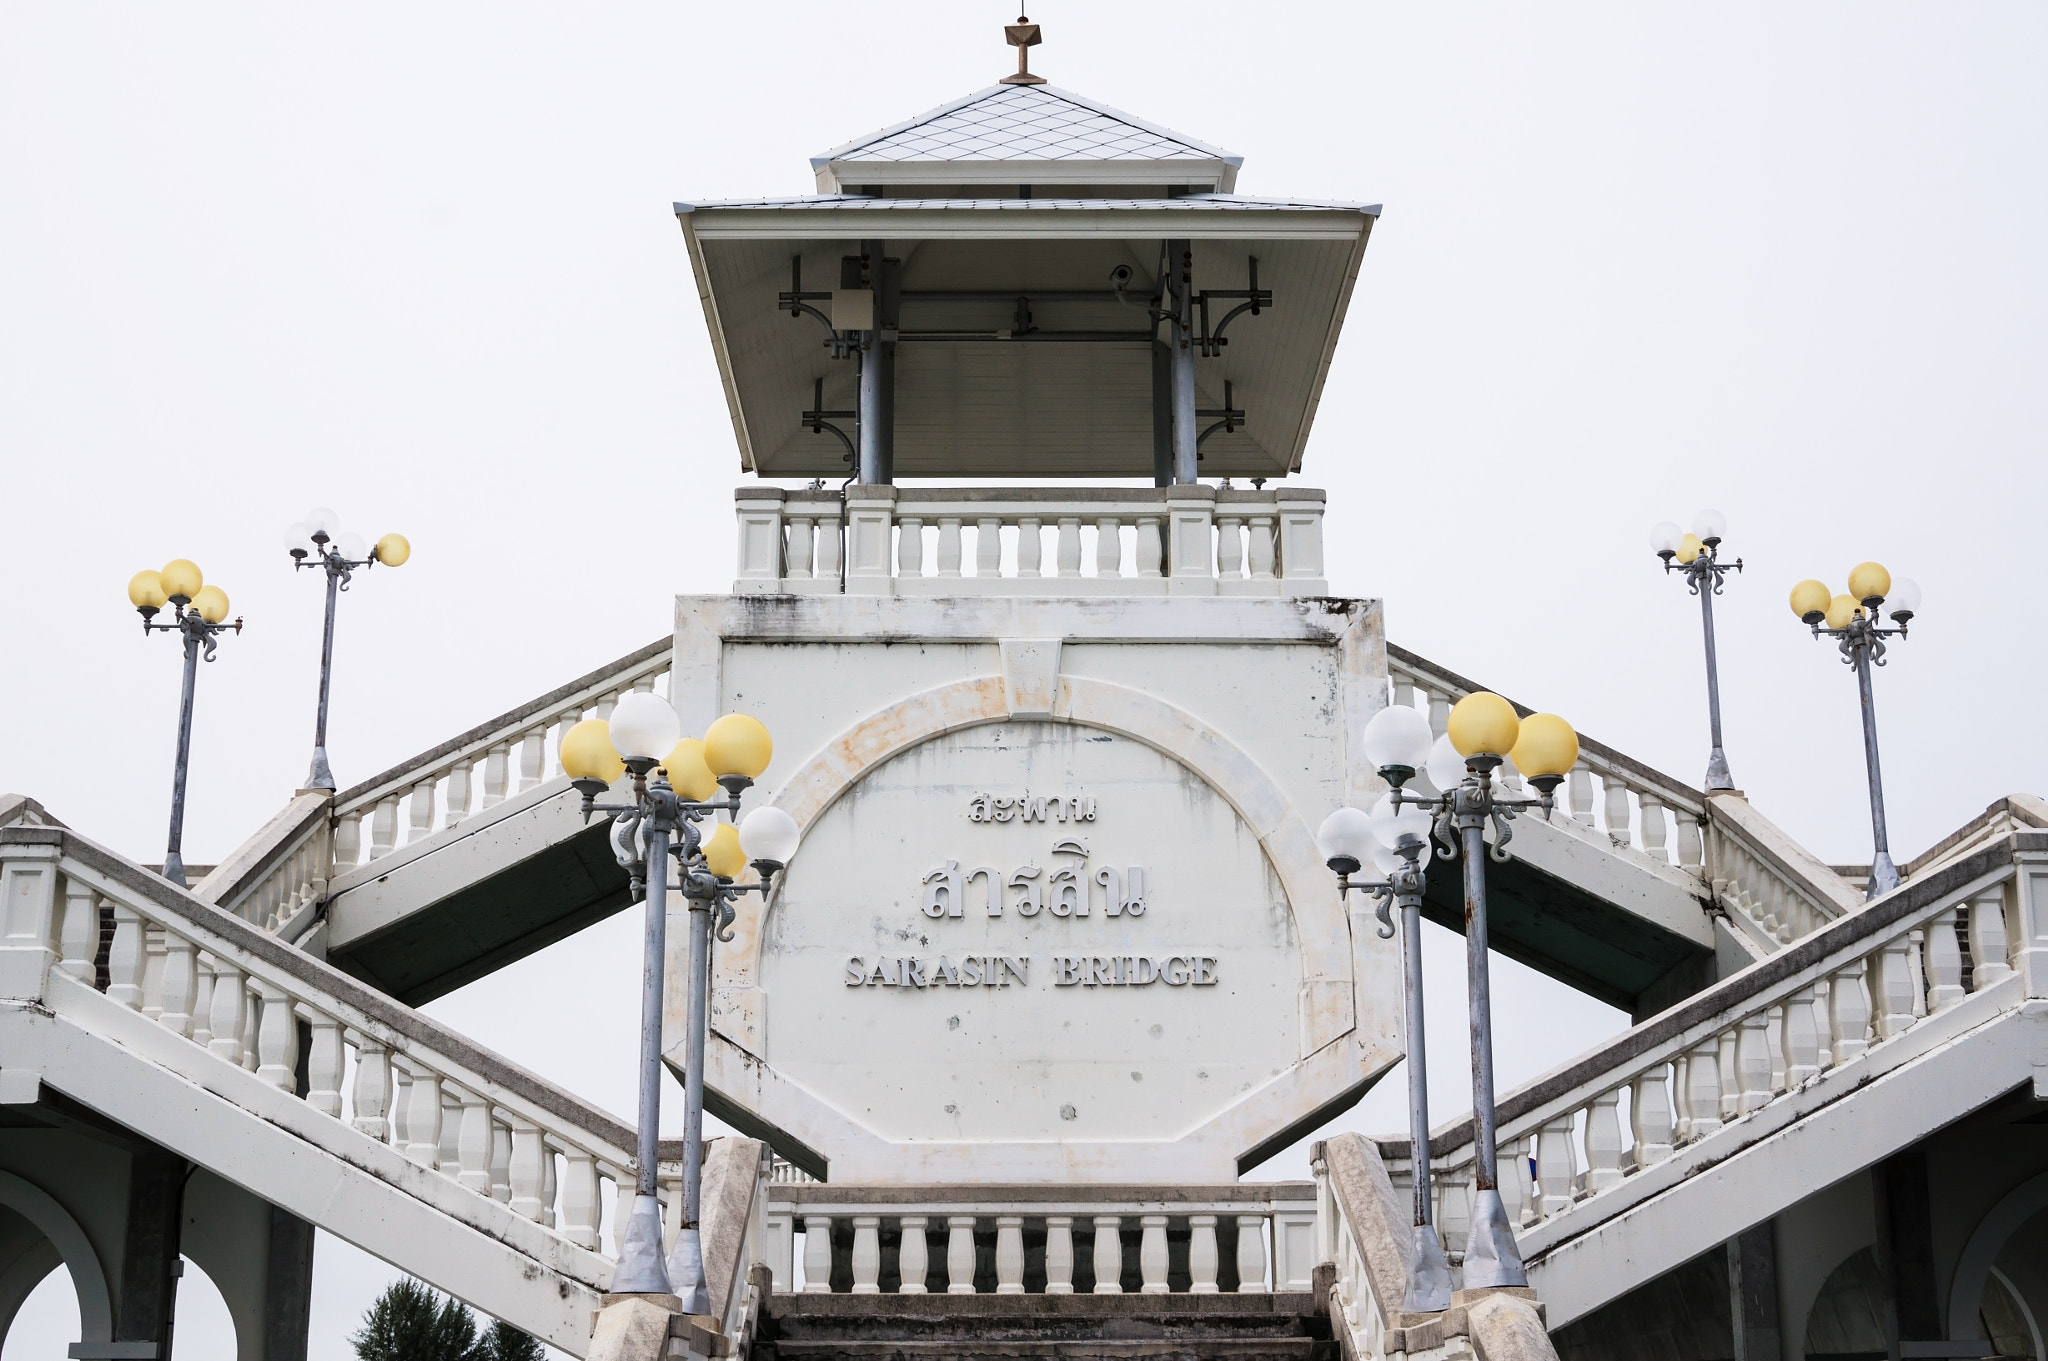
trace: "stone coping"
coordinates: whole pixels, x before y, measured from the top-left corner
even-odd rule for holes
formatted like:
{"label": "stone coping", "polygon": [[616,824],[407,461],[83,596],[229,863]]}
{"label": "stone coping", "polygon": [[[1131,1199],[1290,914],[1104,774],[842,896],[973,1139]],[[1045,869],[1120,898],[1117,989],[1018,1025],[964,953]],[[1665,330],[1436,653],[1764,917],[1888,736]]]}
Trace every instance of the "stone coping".
{"label": "stone coping", "polygon": [[[634,1131],[626,1122],[581,1100],[471,1040],[230,913],[201,900],[188,891],[66,828],[16,826],[0,828],[0,856],[10,848],[34,845],[55,846],[60,856],[79,862],[171,918],[182,919],[409,1039],[598,1139],[630,1151],[635,1145]],[[659,1153],[663,1161],[680,1161],[684,1146],[681,1140],[662,1140]]]}
{"label": "stone coping", "polygon": [[769,1202],[801,1205],[929,1207],[935,1209],[989,1205],[1026,1206],[1131,1207],[1135,1206],[1313,1204],[1316,1197],[1315,1183],[1304,1181],[1207,1185],[1153,1185],[1115,1184],[1082,1186],[1045,1184],[836,1185],[828,1182],[771,1184],[766,1190]]}
{"label": "stone coping", "polygon": [[1220,505],[1234,504],[1268,506],[1281,502],[1325,503],[1328,493],[1323,489],[1282,484],[1259,489],[1194,484],[1159,487],[1002,486],[998,487],[905,487],[892,484],[851,484],[841,491],[745,486],[734,489],[735,502],[745,504],[783,503],[801,507],[838,505],[842,500],[893,503],[907,508],[927,504],[985,504],[995,507],[1024,507],[1061,502],[1106,503],[1141,501],[1164,504],[1178,500],[1213,501]]}
{"label": "stone coping", "polygon": [[[1609,1042],[1498,1100],[1497,1121],[1501,1126],[1589,1084],[1638,1057],[1735,1008],[1743,1000],[1774,987],[1853,944],[1886,934],[1903,920],[1942,898],[1958,893],[1974,881],[2014,863],[2021,853],[2048,854],[2048,831],[2015,832],[1920,879],[1912,881],[1642,1023]],[[1468,1116],[1432,1132],[1429,1144],[1433,1158],[1472,1143],[1472,1120]],[[1384,1157],[1405,1161],[1410,1157],[1410,1140],[1394,1137],[1375,1137],[1372,1142]]]}

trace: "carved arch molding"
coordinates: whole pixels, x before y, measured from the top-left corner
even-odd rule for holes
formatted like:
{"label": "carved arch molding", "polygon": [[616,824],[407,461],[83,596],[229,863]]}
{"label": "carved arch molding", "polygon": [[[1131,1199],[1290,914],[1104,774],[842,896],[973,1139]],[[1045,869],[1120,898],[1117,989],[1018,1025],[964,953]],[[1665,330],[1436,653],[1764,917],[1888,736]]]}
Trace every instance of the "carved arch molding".
{"label": "carved arch molding", "polygon": [[14,1174],[0,1170],[0,1204],[28,1221],[53,1247],[70,1274],[79,1309],[82,1343],[94,1343],[112,1340],[111,1299],[102,1265],[85,1231],[63,1206],[42,1189]]}

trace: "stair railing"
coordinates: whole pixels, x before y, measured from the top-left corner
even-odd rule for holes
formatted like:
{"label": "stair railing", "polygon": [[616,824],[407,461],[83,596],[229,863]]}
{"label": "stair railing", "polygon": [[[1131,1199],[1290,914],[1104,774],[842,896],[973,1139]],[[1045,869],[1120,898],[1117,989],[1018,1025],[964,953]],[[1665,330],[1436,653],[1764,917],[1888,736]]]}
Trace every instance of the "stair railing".
{"label": "stair railing", "polygon": [[1709,799],[1706,866],[1714,898],[1768,951],[1802,938],[1862,906],[1862,894],[1825,863],[1790,838],[1735,794],[1716,794]]}
{"label": "stair railing", "polygon": [[[2048,855],[2048,833],[2020,833],[1873,901],[1498,1102],[1501,1194],[1529,1259],[1634,1200],[1616,1193],[1673,1158],[1706,1167],[1747,1140],[1746,1122],[1819,1082],[1867,1080],[1911,1056],[1915,1029],[1962,1006],[1953,1024],[1978,1023],[2048,991],[2048,906],[2032,896],[2048,887],[2048,875],[2020,873],[2021,863]],[[1469,1118],[1434,1134],[1431,1143],[1437,1219],[1447,1250],[1460,1252],[1469,1220],[1473,1144]],[[1381,1140],[1397,1188],[1407,1181],[1406,1142]]]}
{"label": "stair railing", "polygon": [[803,1291],[809,1293],[1238,1293],[1301,1292],[1313,1288],[1315,1192],[1310,1183],[1239,1184],[1224,1186],[1036,1186],[870,1187],[772,1181],[768,1187],[766,1238],[776,1291],[796,1289],[794,1236],[803,1234]]}

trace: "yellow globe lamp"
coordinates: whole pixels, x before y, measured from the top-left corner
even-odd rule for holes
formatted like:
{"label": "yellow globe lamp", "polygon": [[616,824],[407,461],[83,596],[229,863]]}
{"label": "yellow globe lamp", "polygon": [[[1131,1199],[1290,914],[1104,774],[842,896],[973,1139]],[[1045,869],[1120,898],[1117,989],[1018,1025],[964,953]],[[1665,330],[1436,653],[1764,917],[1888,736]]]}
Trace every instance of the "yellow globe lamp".
{"label": "yellow globe lamp", "polygon": [[146,613],[153,613],[168,603],[168,596],[164,589],[159,571],[145,570],[134,575],[128,585],[128,596],[133,606]]}
{"label": "yellow globe lamp", "polygon": [[705,759],[705,743],[700,739],[682,738],[661,763],[671,786],[682,799],[700,802],[716,798],[721,792],[716,779]]}
{"label": "yellow globe lamp", "polygon": [[1696,534],[1688,533],[1683,536],[1676,552],[1676,558],[1679,563],[1688,565],[1695,561],[1704,550],[1704,543]]}
{"label": "yellow globe lamp", "polygon": [[192,605],[206,622],[214,624],[222,623],[230,613],[229,597],[217,585],[205,585],[192,597]]}
{"label": "yellow globe lamp", "polygon": [[1555,714],[1539,713],[1520,720],[1518,737],[1509,755],[1516,769],[1533,781],[1554,780],[1567,774],[1578,761],[1579,743],[1576,733],[1567,721]]}
{"label": "yellow globe lamp", "polygon": [[395,533],[387,533],[378,540],[372,553],[378,563],[391,567],[401,566],[410,558],[410,542],[402,535]]}
{"label": "yellow globe lamp", "polygon": [[159,572],[160,583],[166,596],[171,599],[188,601],[195,597],[204,584],[203,576],[197,565],[189,560],[180,558],[170,561]]}
{"label": "yellow globe lamp", "polygon": [[1505,756],[1515,747],[1519,734],[1520,722],[1512,705],[1499,695],[1482,691],[1466,696],[1451,709],[1446,732],[1454,749],[1462,756],[1486,755]]}
{"label": "yellow globe lamp", "polygon": [[1819,621],[1825,617],[1833,594],[1823,582],[1811,578],[1798,582],[1792,589],[1789,602],[1792,610],[1802,621],[1811,624]]}
{"label": "yellow globe lamp", "polygon": [[1868,561],[1859,564],[1851,570],[1848,579],[1848,594],[1859,602],[1868,602],[1881,599],[1891,593],[1891,577],[1887,569],[1878,563]]}
{"label": "yellow globe lamp", "polygon": [[712,873],[728,879],[737,879],[746,869],[748,863],[736,826],[720,821],[703,843],[702,850],[707,867]]}
{"label": "yellow globe lamp", "polygon": [[703,739],[705,760],[713,774],[720,777],[735,775],[754,780],[765,770],[772,756],[772,741],[767,729],[759,720],[744,714],[728,714],[714,721],[707,730]]}
{"label": "yellow globe lamp", "polygon": [[607,721],[600,719],[586,719],[573,726],[563,737],[560,750],[561,762],[565,773],[575,780],[598,780],[608,785],[617,780],[625,771],[625,764],[612,744]]}
{"label": "yellow globe lamp", "polygon": [[1838,630],[1847,628],[1859,611],[1859,604],[1853,595],[1841,594],[1833,597],[1825,613],[1825,622],[1828,628]]}

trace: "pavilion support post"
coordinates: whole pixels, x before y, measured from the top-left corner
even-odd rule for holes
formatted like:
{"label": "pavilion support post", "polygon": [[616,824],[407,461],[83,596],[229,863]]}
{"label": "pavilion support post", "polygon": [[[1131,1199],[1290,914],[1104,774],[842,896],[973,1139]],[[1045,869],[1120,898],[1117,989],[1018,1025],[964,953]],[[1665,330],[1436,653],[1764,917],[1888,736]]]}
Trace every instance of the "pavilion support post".
{"label": "pavilion support post", "polygon": [[893,482],[894,364],[896,344],[900,262],[882,258],[883,242],[874,240],[862,242],[865,282],[875,293],[875,329],[862,331],[859,356],[858,415],[858,482],[874,486]]}
{"label": "pavilion support post", "polygon": [[1171,486],[1174,480],[1173,425],[1173,352],[1170,339],[1165,341],[1155,339],[1151,345],[1153,465],[1155,487]]}
{"label": "pavilion support post", "polygon": [[1197,428],[1194,359],[1194,311],[1192,277],[1192,242],[1186,239],[1168,242],[1168,289],[1174,321],[1171,331],[1172,481],[1177,485],[1191,485],[1197,482]]}

